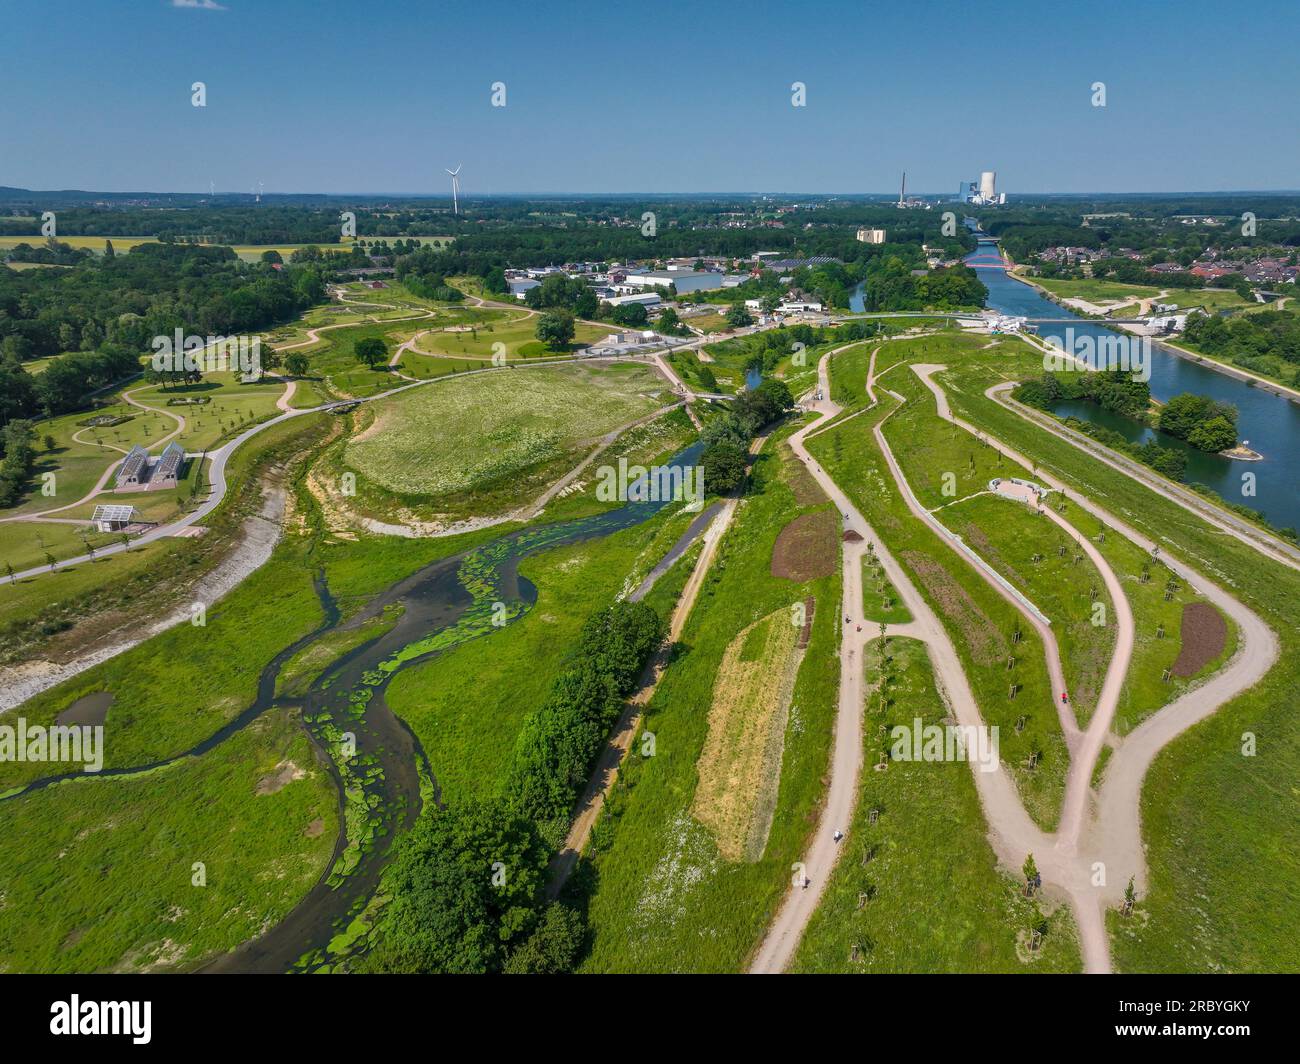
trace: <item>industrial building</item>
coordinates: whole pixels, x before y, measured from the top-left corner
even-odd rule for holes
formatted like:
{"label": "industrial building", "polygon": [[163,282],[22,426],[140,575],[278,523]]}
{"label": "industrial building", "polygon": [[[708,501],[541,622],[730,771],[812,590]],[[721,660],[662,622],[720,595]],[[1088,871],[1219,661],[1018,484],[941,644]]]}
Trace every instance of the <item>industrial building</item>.
{"label": "industrial building", "polygon": [[884,244],[886,241],[886,230],[882,228],[859,228],[856,233],[856,237],[857,241],[875,245]]}
{"label": "industrial building", "polygon": [[1002,205],[1006,203],[1006,194],[996,192],[996,171],[986,171],[981,173],[979,182],[962,182],[959,186],[956,201],[974,206],[987,206]]}

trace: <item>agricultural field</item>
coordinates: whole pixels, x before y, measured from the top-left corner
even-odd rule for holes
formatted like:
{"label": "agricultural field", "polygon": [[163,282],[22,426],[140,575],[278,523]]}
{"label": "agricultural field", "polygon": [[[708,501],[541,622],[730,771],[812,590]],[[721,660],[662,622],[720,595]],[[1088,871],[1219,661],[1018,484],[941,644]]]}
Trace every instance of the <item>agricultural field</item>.
{"label": "agricultural field", "polygon": [[779,609],[742,630],[726,648],[716,674],[708,724],[708,735],[696,766],[699,779],[691,811],[692,817],[710,831],[721,858],[730,863],[760,861],[767,843],[776,804],[792,691],[802,654],[799,644],[803,626],[785,609]]}
{"label": "agricultural field", "polygon": [[[1001,869],[985,837],[986,828],[970,767],[964,762],[889,761],[885,771],[877,770],[880,743],[873,741],[879,725],[912,727],[917,718],[925,726],[942,724],[948,712],[935,687],[925,645],[914,640],[891,637],[886,646],[873,640],[864,663],[867,682],[867,746],[856,811],[827,889],[797,952],[791,970],[802,973],[1074,972],[1082,965],[1069,909],[1024,896],[1024,886]],[[1029,931],[1035,927],[1046,932],[1038,951],[1028,949]],[[887,671],[891,681],[885,704],[881,703],[881,681]]]}
{"label": "agricultural field", "polygon": [[347,442],[341,463],[357,475],[359,495],[369,484],[386,493],[432,507],[473,505],[496,508],[528,501],[547,482],[576,465],[583,452],[607,432],[649,415],[673,400],[665,380],[643,364],[544,366],[519,371],[503,370],[442,381],[430,386],[412,389],[377,404],[370,424]]}

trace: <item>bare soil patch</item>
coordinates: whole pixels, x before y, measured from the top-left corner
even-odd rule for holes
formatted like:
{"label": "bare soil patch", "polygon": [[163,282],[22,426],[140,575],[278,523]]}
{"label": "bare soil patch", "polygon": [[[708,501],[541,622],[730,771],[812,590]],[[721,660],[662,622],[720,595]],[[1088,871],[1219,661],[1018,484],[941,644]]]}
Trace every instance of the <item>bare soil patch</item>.
{"label": "bare soil patch", "polygon": [[805,466],[794,454],[787,444],[782,450],[785,479],[792,491],[799,506],[804,507],[818,505],[827,501],[827,497]]}
{"label": "bare soil patch", "polygon": [[292,761],[284,761],[276,766],[276,771],[261,778],[256,787],[255,792],[259,797],[275,793],[292,782],[305,778],[307,773]]}
{"label": "bare soil patch", "polygon": [[797,516],[783,528],[774,545],[771,562],[771,575],[801,583],[829,575],[833,572],[838,558],[838,523],[834,514],[829,509]]}
{"label": "bare soil patch", "polygon": [[1184,605],[1181,620],[1181,645],[1179,654],[1172,667],[1172,673],[1180,678],[1193,676],[1222,653],[1226,646],[1228,633],[1226,621],[1216,608],[1207,603],[1193,602]]}

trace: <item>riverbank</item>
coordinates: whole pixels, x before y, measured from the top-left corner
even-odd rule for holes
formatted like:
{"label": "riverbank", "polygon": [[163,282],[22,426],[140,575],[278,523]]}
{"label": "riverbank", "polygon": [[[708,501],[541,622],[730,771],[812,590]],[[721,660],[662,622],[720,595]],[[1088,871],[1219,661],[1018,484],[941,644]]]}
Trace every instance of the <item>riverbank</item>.
{"label": "riverbank", "polygon": [[[1300,391],[1272,378],[1259,374],[1181,346],[1165,339],[1153,340],[1156,345],[1178,357],[1201,365],[1212,370],[1300,405]],[[1082,320],[1101,325],[1109,325],[1105,316],[1091,316],[1069,305],[1040,284],[1014,270],[1018,268],[1008,268],[1006,276],[1027,286],[1044,298],[1081,316]],[[1142,336],[1144,327],[1128,324],[1113,323],[1111,327]]]}

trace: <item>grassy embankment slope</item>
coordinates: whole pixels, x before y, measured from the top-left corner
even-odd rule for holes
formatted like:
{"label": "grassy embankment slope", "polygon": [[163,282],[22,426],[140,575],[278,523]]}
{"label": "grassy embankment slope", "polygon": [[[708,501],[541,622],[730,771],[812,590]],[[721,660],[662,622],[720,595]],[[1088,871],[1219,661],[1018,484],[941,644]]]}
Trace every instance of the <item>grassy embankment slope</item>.
{"label": "grassy embankment slope", "polygon": [[[949,713],[937,692],[924,643],[892,637],[884,649],[878,640],[869,644],[864,665],[868,682],[864,769],[854,819],[844,841],[841,857],[791,966],[793,971],[809,973],[1074,972],[1082,966],[1069,909],[1025,898],[1021,882],[996,868],[996,858],[982,830],[983,818],[970,766],[963,762],[892,761],[884,772],[873,769],[880,747],[879,726],[941,725]],[[1046,927],[1043,945],[1036,953],[1027,949],[1030,929]],[[890,681],[881,705],[884,658],[888,656]]]}
{"label": "grassy embankment slope", "polygon": [[[985,389],[1001,380],[1034,376],[1042,361],[1026,348],[1023,354],[994,360],[974,359],[941,377],[955,412],[1036,459],[1052,473],[1235,594],[1269,623],[1281,641],[1280,659],[1265,679],[1170,744],[1157,758],[1144,784],[1142,804],[1143,836],[1148,848],[1151,889],[1132,920],[1110,915],[1115,965],[1125,971],[1300,971],[1300,950],[1285,929],[1300,921],[1300,899],[1290,887],[1300,873],[1300,802],[1293,785],[1300,768],[1300,742],[1293,721],[1293,692],[1300,683],[1300,641],[1294,631],[1295,602],[1300,601],[1300,573],[1272,561],[1123,474],[1100,463],[984,396]],[[1243,756],[1243,734],[1254,734],[1261,744],[1257,756]]]}

